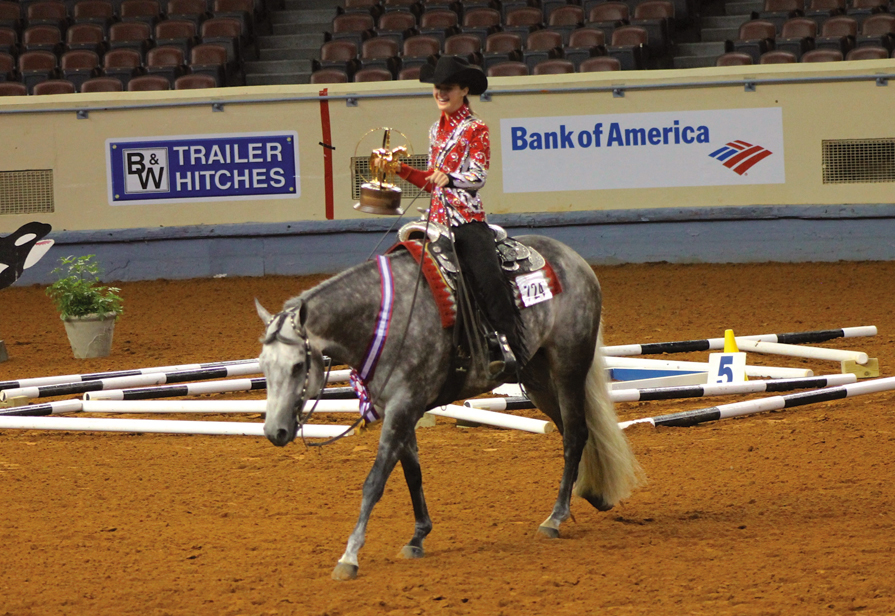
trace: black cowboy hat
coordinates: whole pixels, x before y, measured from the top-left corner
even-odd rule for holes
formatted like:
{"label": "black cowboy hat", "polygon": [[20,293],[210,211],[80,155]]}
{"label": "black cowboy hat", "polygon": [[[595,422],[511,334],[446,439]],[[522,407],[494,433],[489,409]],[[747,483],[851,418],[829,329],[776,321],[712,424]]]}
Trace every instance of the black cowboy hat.
{"label": "black cowboy hat", "polygon": [[420,82],[435,84],[455,84],[469,88],[469,94],[476,95],[481,94],[487,90],[488,82],[487,77],[479,67],[471,64],[464,58],[456,56],[441,56],[434,67],[430,64],[423,65],[420,70]]}

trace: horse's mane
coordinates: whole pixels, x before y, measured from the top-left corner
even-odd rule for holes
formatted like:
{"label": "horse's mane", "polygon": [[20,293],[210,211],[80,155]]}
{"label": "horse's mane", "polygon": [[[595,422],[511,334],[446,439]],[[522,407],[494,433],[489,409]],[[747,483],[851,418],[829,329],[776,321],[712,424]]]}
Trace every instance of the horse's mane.
{"label": "horse's mane", "polygon": [[[344,279],[348,278],[363,269],[377,266],[375,260],[371,260],[351,267],[339,273],[317,285],[286,301],[282,310],[288,310],[296,307],[312,299],[319,294],[329,289],[330,287],[340,285]],[[400,254],[407,251],[401,251],[393,254]],[[394,255],[387,255],[390,257]]]}

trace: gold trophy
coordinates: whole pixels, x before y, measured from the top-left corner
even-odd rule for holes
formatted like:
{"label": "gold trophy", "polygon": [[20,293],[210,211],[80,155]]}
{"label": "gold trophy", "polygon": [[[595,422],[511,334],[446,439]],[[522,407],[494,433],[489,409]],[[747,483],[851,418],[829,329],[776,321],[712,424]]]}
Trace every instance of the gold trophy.
{"label": "gold trophy", "polygon": [[[372,214],[401,215],[400,207],[402,195],[401,189],[393,183],[394,179],[401,167],[400,158],[409,156],[409,144],[391,148],[391,135],[393,131],[401,135],[407,143],[406,137],[399,131],[385,127],[371,130],[367,135],[375,131],[384,130],[381,147],[372,150],[369,160],[370,178],[363,177],[365,181],[361,186],[359,202],[353,206],[356,210]],[[358,144],[359,148],[364,138]]]}

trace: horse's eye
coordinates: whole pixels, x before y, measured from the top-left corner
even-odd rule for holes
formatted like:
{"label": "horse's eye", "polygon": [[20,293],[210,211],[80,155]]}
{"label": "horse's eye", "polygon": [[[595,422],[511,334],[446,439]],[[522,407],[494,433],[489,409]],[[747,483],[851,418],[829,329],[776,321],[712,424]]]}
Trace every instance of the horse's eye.
{"label": "horse's eye", "polygon": [[300,374],[303,368],[304,364],[302,363],[298,363],[293,366],[292,371],[292,377],[297,378]]}

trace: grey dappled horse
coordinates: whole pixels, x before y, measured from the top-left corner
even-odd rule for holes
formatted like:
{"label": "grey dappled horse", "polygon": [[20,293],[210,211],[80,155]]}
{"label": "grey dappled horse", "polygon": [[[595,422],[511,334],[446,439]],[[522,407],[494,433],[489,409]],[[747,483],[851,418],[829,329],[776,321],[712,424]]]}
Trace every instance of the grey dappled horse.
{"label": "grey dappled horse", "polygon": [[[601,291],[594,272],[576,252],[554,240],[536,235],[515,238],[536,249],[551,263],[563,289],[550,300],[522,310],[524,343],[531,356],[521,378],[532,400],[556,425],[563,437],[564,468],[555,505],[550,516],[540,525],[539,532],[548,537],[559,537],[559,525],[570,517],[570,501],[573,491],[603,512],[630,494],[637,481],[639,467],[619,426],[609,395],[601,354]],[[436,304],[411,254],[403,251],[390,255],[396,296],[390,332],[369,390],[374,407],[383,419],[377,455],[364,485],[360,516],[333,574],[334,579],[354,579],[358,570],[358,551],[363,547],[368,520],[396,463],[400,461],[412,500],[415,518],[415,533],[401,554],[409,558],[423,557],[422,542],[432,528],[424,497],[415,430],[416,423],[436,399],[447,377],[452,342],[451,329],[443,329]],[[257,310],[267,327],[259,360],[268,383],[264,433],[274,445],[284,446],[296,438],[298,423],[296,412],[324,386],[324,353],[336,364],[360,366],[380,308],[380,275],[376,262],[370,261],[348,270],[286,302],[282,313],[272,316],[259,304]],[[474,362],[459,399],[471,397],[493,389],[496,383],[486,377],[486,361]],[[400,338],[406,327],[406,339],[401,346]]]}

